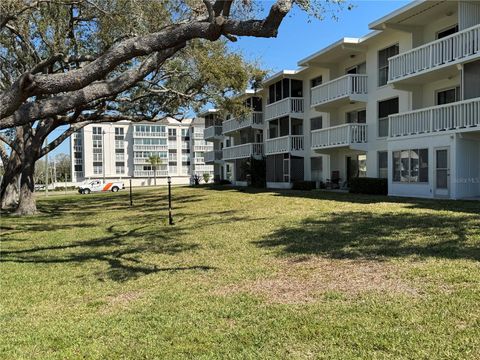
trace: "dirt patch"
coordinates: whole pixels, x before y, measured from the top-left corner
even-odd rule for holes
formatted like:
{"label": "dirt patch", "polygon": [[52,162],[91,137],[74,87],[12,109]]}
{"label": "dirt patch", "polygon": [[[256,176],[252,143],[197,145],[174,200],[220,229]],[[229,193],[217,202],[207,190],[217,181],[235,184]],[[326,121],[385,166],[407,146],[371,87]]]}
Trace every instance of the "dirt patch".
{"label": "dirt patch", "polygon": [[220,289],[219,294],[228,294],[245,292],[262,295],[269,303],[284,303],[288,304],[307,303],[317,300],[322,295],[345,297],[357,296],[362,293],[373,292],[394,293],[415,296],[420,295],[420,290],[415,288],[405,280],[400,278],[398,267],[391,263],[376,261],[368,261],[329,259],[316,257],[308,258],[304,257],[278,261],[279,270],[275,276],[246,283],[233,285]]}
{"label": "dirt patch", "polygon": [[108,296],[106,299],[106,304],[102,307],[101,312],[104,313],[108,313],[120,308],[121,309],[128,308],[129,304],[134,301],[140,298],[142,294],[139,292],[131,291],[129,292],[121,293],[114,296]]}

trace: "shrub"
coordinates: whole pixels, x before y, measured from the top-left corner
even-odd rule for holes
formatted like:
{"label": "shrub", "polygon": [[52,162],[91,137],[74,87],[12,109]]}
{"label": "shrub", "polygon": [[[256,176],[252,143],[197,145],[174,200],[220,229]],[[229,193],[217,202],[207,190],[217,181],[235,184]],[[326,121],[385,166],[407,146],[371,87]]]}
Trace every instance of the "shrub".
{"label": "shrub", "polygon": [[293,181],[292,189],[297,190],[312,190],[316,188],[316,182],[314,181],[295,181],[294,183]]}
{"label": "shrub", "polygon": [[350,193],[356,193],[376,195],[388,195],[388,183],[387,179],[373,178],[357,178],[350,179],[350,187],[349,189]]}
{"label": "shrub", "polygon": [[208,173],[204,173],[203,175],[203,179],[205,183],[208,183],[210,179],[210,174]]}

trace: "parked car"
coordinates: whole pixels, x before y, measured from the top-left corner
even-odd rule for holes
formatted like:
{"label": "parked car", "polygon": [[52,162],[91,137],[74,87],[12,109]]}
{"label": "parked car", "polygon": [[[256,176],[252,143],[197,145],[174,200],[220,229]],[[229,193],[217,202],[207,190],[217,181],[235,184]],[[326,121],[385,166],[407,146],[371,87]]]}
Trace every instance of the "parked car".
{"label": "parked car", "polygon": [[81,194],[88,194],[92,192],[97,192],[108,191],[117,192],[122,189],[126,189],[122,182],[104,182],[100,180],[93,180],[84,183],[79,186],[78,192]]}
{"label": "parked car", "polygon": [[41,191],[46,189],[46,186],[43,184],[35,184],[35,188],[34,186],[35,191]]}

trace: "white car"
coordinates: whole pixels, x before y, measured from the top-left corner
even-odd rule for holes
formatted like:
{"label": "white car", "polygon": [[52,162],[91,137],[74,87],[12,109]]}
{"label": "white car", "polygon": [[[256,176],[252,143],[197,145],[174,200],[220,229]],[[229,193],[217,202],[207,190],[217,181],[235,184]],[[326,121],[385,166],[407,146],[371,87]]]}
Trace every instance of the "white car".
{"label": "white car", "polygon": [[79,186],[78,192],[81,194],[88,194],[92,192],[97,192],[108,191],[117,192],[120,190],[126,188],[122,182],[105,182],[98,180],[93,180],[84,183]]}

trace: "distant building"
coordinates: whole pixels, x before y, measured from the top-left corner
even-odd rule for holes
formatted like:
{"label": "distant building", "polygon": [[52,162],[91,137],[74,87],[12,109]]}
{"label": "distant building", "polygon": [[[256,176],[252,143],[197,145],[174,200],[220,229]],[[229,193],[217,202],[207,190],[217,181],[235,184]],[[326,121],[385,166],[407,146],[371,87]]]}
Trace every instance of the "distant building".
{"label": "distant building", "polygon": [[126,179],[132,179],[134,186],[143,186],[154,185],[154,172],[153,167],[149,162],[149,156],[158,155],[162,160],[161,164],[156,166],[157,184],[165,184],[167,176],[171,176],[174,183],[181,184],[188,184],[193,174],[201,176],[208,172],[213,180],[213,166],[205,164],[204,153],[213,149],[212,145],[207,143],[203,140],[204,118],[180,120],[171,119],[155,122],[132,123],[128,121],[123,121],[115,123],[102,123],[88,125],[71,136],[72,179],[75,183],[90,179],[100,179],[104,178],[109,180]]}

